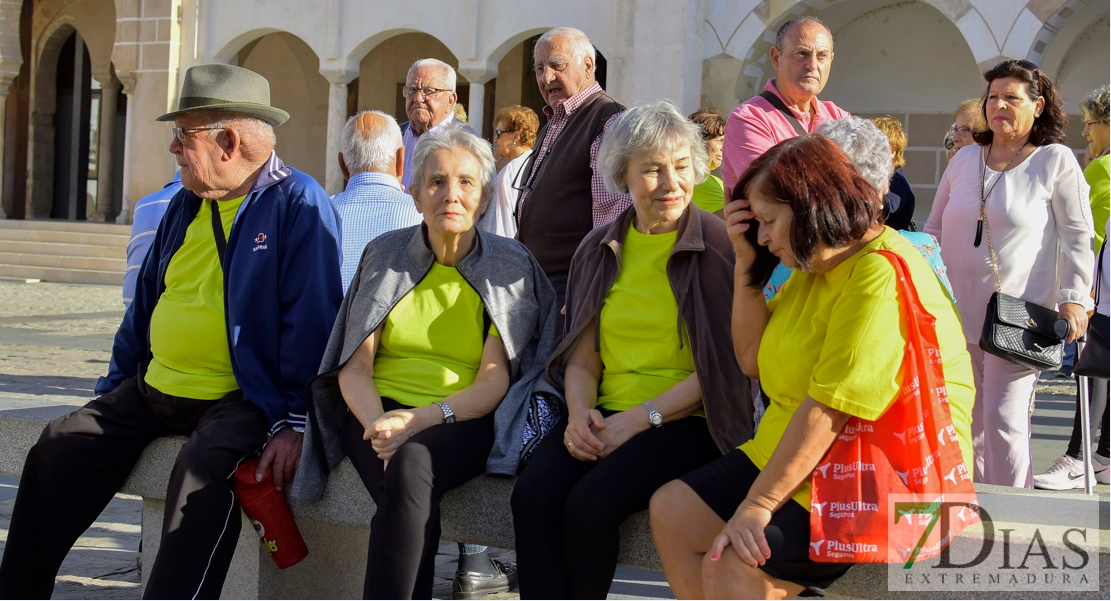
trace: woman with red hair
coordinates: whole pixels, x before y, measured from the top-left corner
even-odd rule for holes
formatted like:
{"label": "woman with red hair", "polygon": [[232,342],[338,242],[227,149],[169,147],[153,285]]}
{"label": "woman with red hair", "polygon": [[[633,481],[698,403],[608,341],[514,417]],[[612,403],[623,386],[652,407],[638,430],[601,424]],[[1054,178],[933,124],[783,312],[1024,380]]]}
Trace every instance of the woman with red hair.
{"label": "woman with red hair", "polygon": [[[662,487],[651,500],[652,530],[668,581],[679,598],[788,598],[806,591],[817,595],[849,569],[850,563],[818,563],[809,559],[811,474],[851,417],[875,421],[892,405],[902,386],[901,368],[907,337],[907,325],[901,316],[896,272],[879,250],[891,251],[903,258],[924,308],[934,316],[953,421],[966,464],[971,460],[972,370],[955,307],[930,265],[907,240],[883,224],[880,197],[841,150],[823,135],[809,135],[781,142],[751,164],[734,189],[734,200],[725,207],[728,232],[736,254],[733,315],[734,348],[743,373],[760,381],[770,403],[753,439],[716,461]],[[765,304],[761,287],[777,260],[795,271],[773,300]]]}

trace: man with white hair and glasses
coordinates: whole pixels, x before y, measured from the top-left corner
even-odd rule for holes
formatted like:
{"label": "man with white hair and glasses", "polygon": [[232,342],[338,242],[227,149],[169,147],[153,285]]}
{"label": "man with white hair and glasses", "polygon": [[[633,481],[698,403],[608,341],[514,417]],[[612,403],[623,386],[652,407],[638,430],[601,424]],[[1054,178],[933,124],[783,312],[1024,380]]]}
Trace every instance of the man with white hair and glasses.
{"label": "man with white hair and glasses", "polygon": [[[414,62],[408,72],[402,94],[405,99],[405,111],[410,121],[401,124],[405,153],[404,172],[402,184],[408,190],[411,175],[413,151],[419,138],[428,133],[435,135],[457,120],[455,116],[455,106],[457,101],[455,69],[445,62],[431,58],[423,58]],[[463,124],[468,131],[475,133],[470,127]]]}

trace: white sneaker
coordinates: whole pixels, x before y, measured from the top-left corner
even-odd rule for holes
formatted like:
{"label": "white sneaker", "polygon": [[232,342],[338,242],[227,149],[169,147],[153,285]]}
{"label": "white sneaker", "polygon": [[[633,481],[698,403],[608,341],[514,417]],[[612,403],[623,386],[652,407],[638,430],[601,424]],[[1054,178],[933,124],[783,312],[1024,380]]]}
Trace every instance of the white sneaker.
{"label": "white sneaker", "polygon": [[1076,460],[1064,454],[1044,473],[1033,477],[1034,488],[1049,490],[1067,490],[1084,488],[1084,473],[1081,461]]}
{"label": "white sneaker", "polygon": [[1092,458],[1093,468],[1096,482],[1104,484],[1111,484],[1111,459],[1103,456],[1097,453],[1093,453]]}

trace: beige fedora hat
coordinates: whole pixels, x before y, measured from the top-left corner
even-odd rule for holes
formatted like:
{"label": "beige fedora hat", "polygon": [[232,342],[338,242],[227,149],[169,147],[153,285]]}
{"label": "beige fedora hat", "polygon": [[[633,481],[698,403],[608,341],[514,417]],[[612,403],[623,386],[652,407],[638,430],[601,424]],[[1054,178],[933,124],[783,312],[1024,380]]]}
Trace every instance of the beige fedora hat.
{"label": "beige fedora hat", "polygon": [[179,115],[198,110],[216,110],[259,118],[277,127],[288,120],[290,116],[287,112],[270,106],[270,90],[268,82],[263,76],[244,68],[223,64],[209,64],[191,67],[186,71],[177,110],[158,117],[156,121],[172,121]]}

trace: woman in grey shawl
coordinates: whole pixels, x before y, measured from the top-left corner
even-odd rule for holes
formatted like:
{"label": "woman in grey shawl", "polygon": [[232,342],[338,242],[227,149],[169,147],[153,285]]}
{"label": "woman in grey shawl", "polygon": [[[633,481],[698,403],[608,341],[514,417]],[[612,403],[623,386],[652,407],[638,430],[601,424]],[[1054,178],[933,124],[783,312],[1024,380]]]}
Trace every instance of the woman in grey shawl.
{"label": "woman in grey shawl", "polygon": [[519,242],[479,231],[473,226],[492,197],[494,164],[489,144],[457,126],[437,136],[424,136],[415,148],[411,192],[425,223],[385,234],[368,243],[339,313],[318,376],[310,384],[310,416],[295,496],[320,498],[326,474],[347,454],[378,506],[372,520],[364,593],[366,598],[431,598],[434,559],[439,541],[439,505],[442,494],[484,472],[512,475],[518,472],[525,420],[543,393],[555,394],[542,377],[542,362],[551,351],[556,312],[554,292],[536,261]]}

